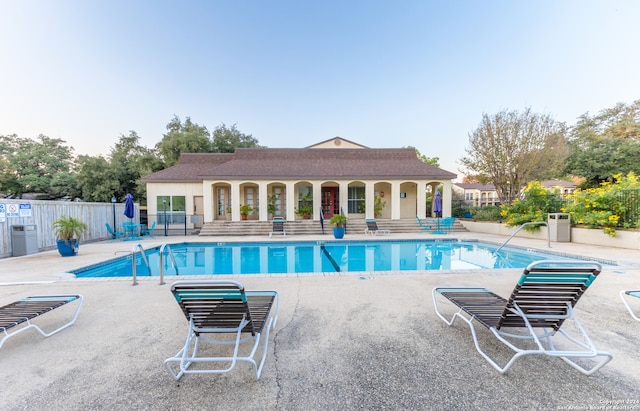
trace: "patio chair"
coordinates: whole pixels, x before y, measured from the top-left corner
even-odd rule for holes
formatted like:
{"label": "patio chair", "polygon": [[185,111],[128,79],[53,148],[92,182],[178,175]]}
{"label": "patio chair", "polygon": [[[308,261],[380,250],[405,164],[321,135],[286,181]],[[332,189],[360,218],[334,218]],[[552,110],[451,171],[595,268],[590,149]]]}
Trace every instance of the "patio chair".
{"label": "patio chair", "polygon": [[[83,297],[80,295],[38,295],[25,298],[4,306],[0,307],[0,332],[2,336],[0,339],[0,348],[10,338],[18,334],[31,328],[35,328],[43,337],[48,337],[59,332],[72,325],[76,320],[83,302]],[[77,301],[78,303],[72,319],[61,326],[47,333],[40,327],[32,322],[33,319],[73,301]]]}
{"label": "patio chair", "polygon": [[[185,374],[208,374],[225,373],[231,371],[238,361],[249,362],[255,370],[257,379],[259,379],[266,357],[270,330],[275,327],[278,315],[278,293],[274,291],[246,291],[240,283],[234,281],[218,280],[186,281],[177,281],[171,286],[171,290],[189,323],[189,329],[185,344],[176,355],[164,361],[165,366],[174,379],[178,380]],[[199,346],[202,342],[233,347],[233,353],[227,352],[228,355],[212,356],[210,350],[205,351],[208,356],[198,356]],[[263,332],[265,333],[261,360],[258,366],[254,358]],[[243,357],[239,351],[245,347],[245,342],[254,342],[251,351]],[[234,338],[216,339],[208,335],[227,334]],[[222,362],[221,366],[211,365]],[[198,363],[196,367],[190,367]]]}
{"label": "patio chair", "polygon": [[124,236],[124,232],[122,231],[116,231],[111,227],[109,223],[105,223],[108,232],[112,237],[112,239],[122,239]]}
{"label": "patio chair", "polygon": [[443,217],[441,224],[441,228],[447,233],[453,232],[453,228],[455,223],[455,218],[453,217],[445,217],[444,219]]}
{"label": "patio chair", "polygon": [[625,306],[631,315],[635,320],[640,321],[640,317],[636,314],[627,300],[628,298],[627,296],[633,297],[640,298],[640,290],[636,289],[637,290],[624,290],[620,291],[620,296]]}
{"label": "patio chair", "polygon": [[156,225],[156,221],[153,221],[153,222],[150,228],[147,228],[141,229],[140,234],[141,237],[148,236],[152,238],[155,238],[152,234],[155,229]]}
{"label": "patio chair", "polygon": [[385,235],[390,234],[390,230],[386,230],[380,229],[378,228],[376,220],[372,219],[366,219],[365,222],[367,227],[365,229],[365,234],[377,235],[380,234]]}
{"label": "patio chair", "polygon": [[[458,317],[468,324],[477,350],[496,370],[503,374],[521,356],[532,354],[543,354],[554,357],[559,357],[582,373],[590,375],[612,360],[612,355],[606,352],[597,351],[593,343],[576,318],[573,308],[578,300],[601,271],[600,263],[580,261],[547,261],[543,260],[531,264],[525,269],[508,300],[484,288],[464,287],[435,287],[432,294],[436,314],[450,326]],[[475,321],[488,328],[497,339],[515,352],[503,367],[499,365],[480,346],[474,325]],[[459,310],[448,320],[440,312],[437,301],[439,294],[457,306]],[[561,349],[552,338],[557,335],[565,337],[561,342],[571,344],[567,349]],[[569,318],[575,329],[571,334],[560,327]],[[516,340],[526,340],[532,343],[526,348],[516,347]],[[585,368],[584,358],[593,358],[597,363],[590,368]],[[596,357],[602,357],[597,362]],[[580,364],[575,360],[580,358]]]}
{"label": "patio chair", "polygon": [[431,225],[426,223],[424,225],[423,223],[417,215],[416,214],[416,218],[420,226],[421,230],[426,232],[432,229],[432,227]]}
{"label": "patio chair", "polygon": [[274,217],[272,223],[272,230],[269,234],[270,239],[271,238],[273,234],[281,234],[286,237],[286,232],[284,229],[284,219],[281,217]]}

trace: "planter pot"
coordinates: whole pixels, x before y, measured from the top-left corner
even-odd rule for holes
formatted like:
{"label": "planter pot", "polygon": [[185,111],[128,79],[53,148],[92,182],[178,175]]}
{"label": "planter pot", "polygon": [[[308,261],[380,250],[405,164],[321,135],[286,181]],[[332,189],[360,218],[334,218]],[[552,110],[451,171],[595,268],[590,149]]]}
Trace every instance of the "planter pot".
{"label": "planter pot", "polygon": [[79,244],[77,239],[73,239],[68,241],[64,240],[57,240],[57,247],[60,255],[64,257],[69,256],[73,256],[77,255]]}
{"label": "planter pot", "polygon": [[241,220],[247,220],[248,216],[246,215],[241,215]]}
{"label": "planter pot", "polygon": [[345,228],[343,227],[334,227],[333,230],[334,238],[338,239],[342,239],[344,236],[345,232]]}

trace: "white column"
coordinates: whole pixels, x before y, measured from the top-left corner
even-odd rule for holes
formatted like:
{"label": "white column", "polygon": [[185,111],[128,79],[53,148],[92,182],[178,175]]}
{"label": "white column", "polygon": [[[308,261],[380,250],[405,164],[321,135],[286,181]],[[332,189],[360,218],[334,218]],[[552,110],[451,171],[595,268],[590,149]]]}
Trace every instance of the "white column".
{"label": "white column", "polygon": [[268,182],[258,182],[258,190],[259,212],[259,221],[268,221]]}
{"label": "white column", "polygon": [[375,182],[367,181],[365,184],[365,203],[366,207],[365,212],[365,219],[374,219],[375,191]]}
{"label": "white column", "polygon": [[211,181],[204,180],[203,183],[203,197],[204,217],[204,222],[212,222],[215,217],[215,204],[213,198],[213,185]]}
{"label": "white column", "polygon": [[232,221],[241,221],[240,212],[240,186],[239,182],[232,181],[230,190],[232,210]]}
{"label": "white column", "polygon": [[443,202],[442,207],[443,205],[443,217],[452,217],[452,184],[450,180],[442,181],[443,187],[443,193],[442,198]]}
{"label": "white column", "polygon": [[342,210],[344,210],[345,215],[348,215],[348,183],[346,182],[340,182],[339,185],[339,203]]}
{"label": "white column", "polygon": [[297,199],[295,193],[295,183],[291,181],[285,183],[285,212],[287,221],[291,221],[295,220],[295,209],[297,205]]}
{"label": "white column", "polygon": [[423,179],[422,181],[417,181],[416,187],[417,193],[416,192],[417,204],[416,211],[418,216],[422,219],[426,218],[425,217],[426,209],[426,193],[425,191],[426,187],[426,183]]}
{"label": "white column", "polygon": [[391,196],[391,201],[390,201],[392,209],[391,210],[391,219],[396,220],[400,219],[401,208],[400,201],[400,182],[391,182],[391,192],[387,195]]}
{"label": "white column", "polygon": [[321,182],[317,181],[312,183],[313,201],[313,220],[320,220],[320,210],[322,198],[322,186]]}

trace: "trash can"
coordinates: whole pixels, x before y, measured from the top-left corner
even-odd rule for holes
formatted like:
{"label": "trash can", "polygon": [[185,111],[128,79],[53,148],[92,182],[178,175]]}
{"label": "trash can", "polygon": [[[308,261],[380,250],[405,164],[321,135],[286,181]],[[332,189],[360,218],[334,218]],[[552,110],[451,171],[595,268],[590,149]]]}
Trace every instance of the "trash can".
{"label": "trash can", "polygon": [[566,213],[548,213],[548,225],[549,231],[550,241],[559,242],[570,242],[571,227],[570,222],[570,214]]}
{"label": "trash can", "polygon": [[12,256],[20,256],[37,253],[39,250],[37,236],[37,225],[11,225],[11,232]]}

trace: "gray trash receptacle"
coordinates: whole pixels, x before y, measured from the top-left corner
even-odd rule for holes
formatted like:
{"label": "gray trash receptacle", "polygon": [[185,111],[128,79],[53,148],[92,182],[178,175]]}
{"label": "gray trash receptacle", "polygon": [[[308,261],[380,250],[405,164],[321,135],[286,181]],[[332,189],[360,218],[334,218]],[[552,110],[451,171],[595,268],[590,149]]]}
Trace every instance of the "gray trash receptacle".
{"label": "gray trash receptacle", "polygon": [[571,235],[570,214],[566,213],[548,213],[548,225],[549,231],[550,241],[559,242],[571,242]]}
{"label": "gray trash receptacle", "polygon": [[11,225],[11,232],[12,256],[20,256],[37,253],[39,250],[37,236],[37,225]]}

